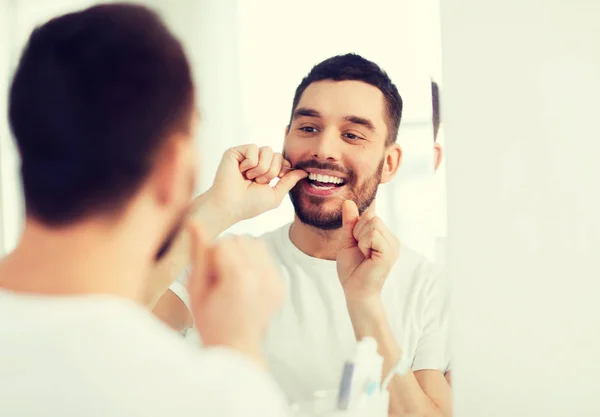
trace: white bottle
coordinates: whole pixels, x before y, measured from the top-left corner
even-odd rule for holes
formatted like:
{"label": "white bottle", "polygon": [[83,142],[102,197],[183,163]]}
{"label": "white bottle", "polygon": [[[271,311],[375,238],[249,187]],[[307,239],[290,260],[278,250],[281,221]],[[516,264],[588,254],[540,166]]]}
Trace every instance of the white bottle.
{"label": "white bottle", "polygon": [[349,388],[349,394],[348,409],[352,409],[363,405],[369,396],[379,394],[382,376],[383,358],[377,351],[377,341],[371,337],[365,337],[357,343],[355,355],[345,366],[352,367],[352,373],[351,382]]}

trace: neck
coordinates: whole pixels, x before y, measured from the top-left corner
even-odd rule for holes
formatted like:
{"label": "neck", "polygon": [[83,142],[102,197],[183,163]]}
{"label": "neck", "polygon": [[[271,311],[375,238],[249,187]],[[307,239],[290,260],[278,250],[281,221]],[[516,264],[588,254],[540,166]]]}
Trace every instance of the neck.
{"label": "neck", "polygon": [[340,236],[342,229],[326,230],[319,229],[315,227],[304,224],[296,216],[290,228],[290,239],[295,246],[303,252],[310,256],[321,259],[332,260],[336,260],[337,249]]}
{"label": "neck", "polygon": [[28,218],[20,243],[15,250],[0,263],[0,287],[15,292],[56,295],[109,294],[138,300],[143,290],[144,281],[148,274],[150,251],[146,254],[141,249],[133,227],[118,228],[103,221],[93,220],[62,228],[50,228]]}

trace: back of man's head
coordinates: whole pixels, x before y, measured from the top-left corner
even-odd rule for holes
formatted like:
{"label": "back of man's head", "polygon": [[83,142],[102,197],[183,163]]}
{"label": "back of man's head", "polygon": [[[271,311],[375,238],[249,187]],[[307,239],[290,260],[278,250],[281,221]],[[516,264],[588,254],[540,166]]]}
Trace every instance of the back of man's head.
{"label": "back of man's head", "polygon": [[61,226],[95,215],[111,214],[123,208],[144,182],[154,165],[156,153],[169,135],[188,129],[195,96],[190,68],[180,43],[173,37],[157,15],[142,6],[119,4],[98,6],[52,19],[32,33],[22,55],[11,86],[9,108],[9,120],[22,161],[21,170],[27,215],[49,226]]}

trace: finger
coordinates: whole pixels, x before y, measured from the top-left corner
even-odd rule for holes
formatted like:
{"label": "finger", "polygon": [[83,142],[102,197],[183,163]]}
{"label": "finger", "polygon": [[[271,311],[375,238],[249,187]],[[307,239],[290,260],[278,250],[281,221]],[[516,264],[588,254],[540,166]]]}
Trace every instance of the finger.
{"label": "finger", "polygon": [[[226,237],[228,238],[223,238],[216,242],[212,250],[213,260],[212,264],[214,268],[215,279],[220,287],[229,287],[233,285],[237,274],[236,270],[241,264],[245,263],[244,257],[235,243],[236,237]],[[235,256],[235,262],[233,259]]]}
{"label": "finger", "polygon": [[378,230],[374,230],[369,232],[361,238],[358,243],[358,246],[364,256],[368,258],[372,257],[374,252],[378,253],[383,254],[390,251],[389,244],[382,234]]}
{"label": "finger", "polygon": [[252,144],[236,147],[231,149],[232,153],[235,155],[236,159],[240,165],[240,172],[244,173],[248,170],[254,168],[258,164],[259,158],[259,150],[258,145]]}
{"label": "finger", "polygon": [[361,252],[365,258],[370,258],[371,256],[371,246],[370,235],[358,241],[358,247]]}
{"label": "finger", "polygon": [[361,216],[357,222],[356,223],[353,229],[353,234],[354,238],[358,241],[363,234],[370,228],[372,228],[372,225],[369,219],[365,216]]}
{"label": "finger", "polygon": [[354,231],[354,235],[357,240],[359,240],[363,237],[370,232],[374,230],[378,230],[383,231],[382,228],[385,228],[382,221],[379,217],[374,217],[368,220],[364,217],[361,218],[355,227]]}
{"label": "finger", "polygon": [[279,199],[282,200],[289,191],[301,180],[307,177],[309,174],[302,170],[293,170],[286,173],[273,188],[277,194]]}
{"label": "finger", "polygon": [[291,171],[292,171],[291,163],[285,159],[283,159],[282,167],[280,172],[278,173],[278,177],[281,178],[286,174]]}
{"label": "finger", "polygon": [[356,241],[353,235],[353,231],[356,224],[359,220],[359,211],[357,206],[355,202],[351,200],[345,200],[342,204],[342,222],[341,241],[342,247],[346,247],[355,245]]}
{"label": "finger", "polygon": [[266,184],[270,183],[273,179],[277,177],[280,172],[282,168],[283,160],[283,156],[279,153],[275,153],[272,158],[270,166],[266,174],[256,178],[256,182],[260,184]]}
{"label": "finger", "polygon": [[262,175],[266,174],[270,167],[273,156],[273,151],[268,147],[261,147],[259,151],[259,158],[258,163],[255,167],[251,169],[246,172],[246,178],[252,180]]}
{"label": "finger", "polygon": [[370,244],[371,250],[380,253],[389,253],[391,250],[390,243],[386,237],[385,237],[381,231],[377,230],[373,230],[368,236],[368,240],[370,240]]}
{"label": "finger", "polygon": [[362,214],[353,231],[353,235],[357,241],[359,239],[360,235],[365,229],[371,228],[374,226],[370,222],[376,217],[374,211],[367,208]]}

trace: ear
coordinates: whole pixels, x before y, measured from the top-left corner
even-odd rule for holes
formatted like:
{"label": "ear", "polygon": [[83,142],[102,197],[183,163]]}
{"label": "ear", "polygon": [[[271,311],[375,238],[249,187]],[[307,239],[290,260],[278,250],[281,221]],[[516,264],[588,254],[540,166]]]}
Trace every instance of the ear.
{"label": "ear", "polygon": [[440,144],[436,142],[434,145],[434,152],[435,156],[434,163],[434,173],[438,169],[442,161],[443,154],[441,145]]}
{"label": "ear", "polygon": [[389,181],[393,178],[397,171],[400,166],[402,159],[402,152],[401,147],[395,143],[386,149],[384,157],[384,162],[381,180],[381,185]]}
{"label": "ear", "polygon": [[194,151],[192,147],[193,142],[186,136],[176,134],[166,140],[160,151],[156,155],[154,165],[154,172],[152,176],[153,188],[155,192],[157,203],[162,206],[170,205],[178,201],[188,199],[193,191],[193,185],[194,174],[190,179],[190,173],[195,173],[194,162]]}

